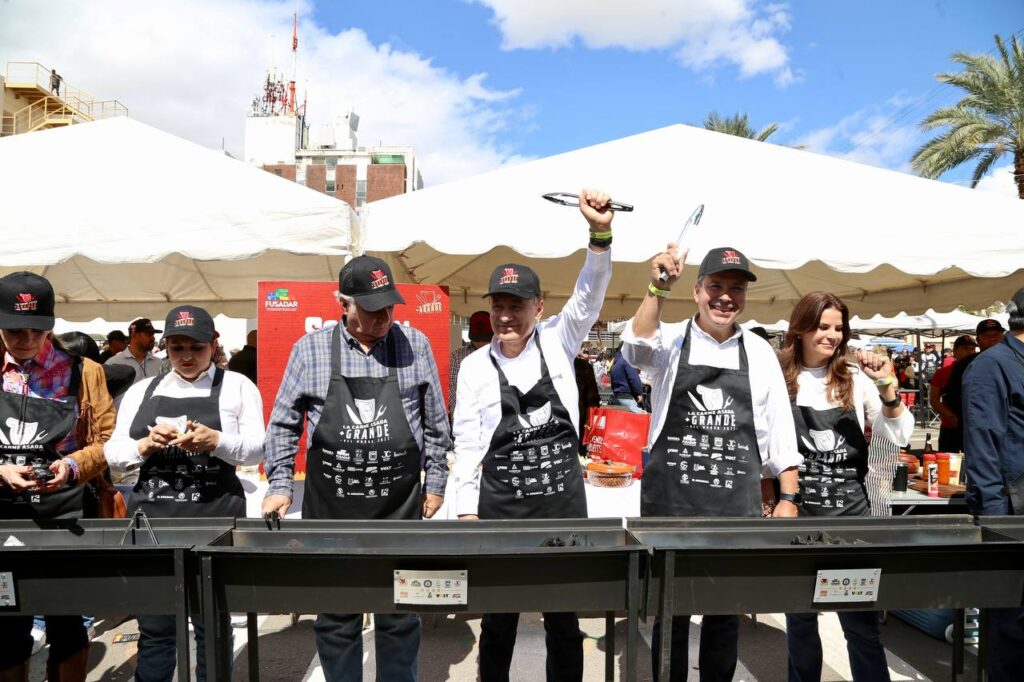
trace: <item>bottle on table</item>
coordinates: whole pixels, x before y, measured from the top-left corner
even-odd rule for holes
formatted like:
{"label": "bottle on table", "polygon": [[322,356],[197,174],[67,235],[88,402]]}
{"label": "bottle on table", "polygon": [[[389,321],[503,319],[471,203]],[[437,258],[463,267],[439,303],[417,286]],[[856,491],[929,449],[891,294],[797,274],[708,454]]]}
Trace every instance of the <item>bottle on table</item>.
{"label": "bottle on table", "polygon": [[923,454],[934,453],[935,451],[931,444],[931,434],[927,433],[925,436],[925,444]]}

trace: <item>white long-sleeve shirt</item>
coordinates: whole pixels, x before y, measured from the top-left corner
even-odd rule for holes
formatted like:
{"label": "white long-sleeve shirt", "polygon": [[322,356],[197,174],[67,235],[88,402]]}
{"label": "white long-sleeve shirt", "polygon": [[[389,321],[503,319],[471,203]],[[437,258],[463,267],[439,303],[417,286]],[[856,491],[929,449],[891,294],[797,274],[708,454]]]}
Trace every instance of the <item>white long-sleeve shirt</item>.
{"label": "white long-sleeve shirt", "polygon": [[[907,408],[897,417],[889,419],[884,414],[878,390],[873,381],[857,368],[850,367],[854,383],[854,408],[862,430],[867,422],[871,424],[873,437],[882,437],[899,446],[903,447],[907,445],[914,429],[914,417]],[[819,410],[827,410],[838,406],[828,400],[826,387],[827,377],[827,366],[818,368],[802,368],[798,375],[797,405],[809,407]]]}
{"label": "white long-sleeve shirt", "polygon": [[526,394],[541,378],[540,353],[537,346],[538,333],[552,382],[560,400],[569,413],[575,429],[579,431],[578,392],[572,361],[597,320],[611,276],[610,249],[598,254],[588,248],[584,265],[573,293],[559,314],[539,322],[524,351],[516,358],[508,358],[501,352],[499,339],[495,337],[489,345],[475,351],[463,361],[459,376],[453,425],[454,451],[453,481],[456,489],[456,512],[460,515],[477,513],[480,487],[480,466],[501,417],[500,391],[498,376],[490,358],[495,358],[510,385]]}
{"label": "white long-sleeve shirt", "polygon": [[[225,370],[221,389],[219,407],[221,425],[219,444],[210,454],[227,462],[238,465],[256,464],[262,458],[265,433],[262,400],[257,387],[243,374]],[[158,377],[151,377],[133,385],[124,395],[118,413],[114,433],[104,447],[105,458],[114,473],[121,473],[139,468],[144,460],[138,453],[138,441],[130,436],[130,430],[148,386]],[[173,371],[165,374],[152,395],[174,398],[192,398],[209,397],[213,383],[213,365],[190,384]]]}
{"label": "white long-sleeve shirt", "polygon": [[[766,475],[776,476],[785,469],[799,465],[804,460],[798,451],[792,410],[785,381],[774,349],[763,339],[739,328],[730,338],[721,343],[706,333],[697,324],[692,324],[689,361],[691,365],[703,365],[728,369],[739,369],[739,342],[741,335],[747,354],[755,430],[763,467],[767,469]],[[631,321],[627,323],[622,335],[623,355],[629,363],[648,374],[652,381],[652,414],[648,446],[656,442],[664,425],[676,377],[683,340],[692,320],[676,323],[661,322],[652,338],[639,338],[634,335]]]}

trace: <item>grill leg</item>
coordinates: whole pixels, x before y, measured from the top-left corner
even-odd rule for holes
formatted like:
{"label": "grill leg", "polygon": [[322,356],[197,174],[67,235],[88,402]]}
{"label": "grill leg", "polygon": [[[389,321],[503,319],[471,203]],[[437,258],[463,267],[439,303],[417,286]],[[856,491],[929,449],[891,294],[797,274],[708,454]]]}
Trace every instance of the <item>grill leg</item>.
{"label": "grill leg", "polygon": [[659,615],[661,619],[661,637],[658,657],[659,673],[659,680],[670,680],[671,668],[672,628],[672,617],[674,613],[674,595],[675,551],[669,550],[664,552],[661,588],[661,597],[659,607]]}
{"label": "grill leg", "polygon": [[606,632],[605,643],[606,649],[605,664],[605,680],[608,682],[613,682],[614,678],[615,656],[615,611],[607,611],[605,618]]}

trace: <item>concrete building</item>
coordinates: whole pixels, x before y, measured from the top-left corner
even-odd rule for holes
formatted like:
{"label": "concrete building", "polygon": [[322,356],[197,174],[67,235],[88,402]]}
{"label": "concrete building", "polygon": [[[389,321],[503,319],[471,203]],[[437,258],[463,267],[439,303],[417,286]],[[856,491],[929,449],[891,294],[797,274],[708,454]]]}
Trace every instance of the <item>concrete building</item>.
{"label": "concrete building", "polygon": [[244,160],[285,178],[337,197],[357,210],[367,203],[392,196],[422,189],[423,183],[416,161],[414,148],[406,146],[363,147],[358,145],[357,134],[359,119],[355,113],[346,114],[335,124],[306,125],[302,107],[297,107],[297,113],[273,111],[273,107],[257,107],[255,101],[253,111],[246,119],[244,151]]}
{"label": "concrete building", "polygon": [[49,68],[34,62],[7,62],[4,76],[0,76],[0,89],[2,96],[0,103],[0,137],[69,125],[127,114],[127,107],[115,100],[98,100],[91,94],[69,83]]}

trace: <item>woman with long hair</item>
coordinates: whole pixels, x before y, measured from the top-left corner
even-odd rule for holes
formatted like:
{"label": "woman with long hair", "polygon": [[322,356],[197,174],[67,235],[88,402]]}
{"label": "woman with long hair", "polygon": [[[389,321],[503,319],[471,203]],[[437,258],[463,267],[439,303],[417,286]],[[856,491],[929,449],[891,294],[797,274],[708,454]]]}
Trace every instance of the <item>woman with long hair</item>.
{"label": "woman with long hair", "polygon": [[[798,505],[801,516],[863,516],[871,514],[865,482],[868,471],[868,448],[864,426],[871,424],[873,438],[885,438],[901,446],[906,445],[913,431],[913,417],[899,399],[892,365],[885,356],[864,351],[847,352],[850,332],[848,307],[837,297],[829,292],[811,292],[799,300],[794,308],[779,358],[791,399],[799,449],[805,460],[799,468],[800,493]],[[838,612],[838,616],[846,638],[852,674],[855,682],[889,680],[888,668],[880,638],[878,612]],[[821,681],[822,653],[816,613],[786,614],[790,682]]]}

